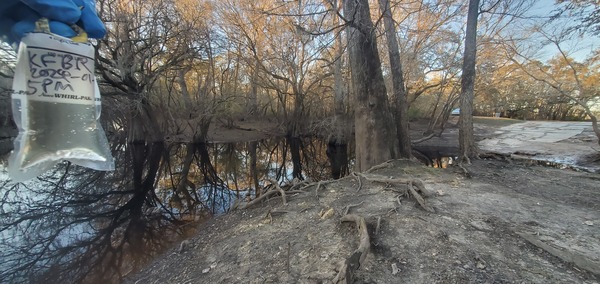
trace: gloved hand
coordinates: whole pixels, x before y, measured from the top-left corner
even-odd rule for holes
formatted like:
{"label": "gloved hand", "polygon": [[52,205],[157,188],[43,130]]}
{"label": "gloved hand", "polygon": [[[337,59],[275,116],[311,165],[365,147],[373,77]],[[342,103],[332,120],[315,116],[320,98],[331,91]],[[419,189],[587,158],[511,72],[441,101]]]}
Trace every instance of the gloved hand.
{"label": "gloved hand", "polygon": [[51,32],[69,38],[76,36],[77,32],[70,26],[74,24],[77,25],[87,32],[89,38],[102,38],[106,34],[106,30],[102,22],[96,14],[95,4],[95,0],[0,0],[0,40],[5,41],[11,44],[19,41],[25,33],[32,32],[35,28],[35,22],[42,17],[48,18]]}

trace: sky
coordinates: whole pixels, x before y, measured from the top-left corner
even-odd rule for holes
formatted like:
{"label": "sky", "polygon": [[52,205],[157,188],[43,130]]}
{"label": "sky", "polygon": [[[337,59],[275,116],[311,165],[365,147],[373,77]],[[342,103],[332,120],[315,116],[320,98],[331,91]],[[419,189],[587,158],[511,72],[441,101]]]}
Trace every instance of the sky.
{"label": "sky", "polygon": [[[568,51],[570,55],[578,61],[582,61],[590,55],[594,49],[600,48],[600,36],[593,36],[587,35],[583,37],[573,36],[572,40],[565,41],[561,46],[564,50]],[[546,17],[550,16],[557,7],[558,7],[554,0],[538,0],[534,5],[528,14],[535,16],[541,16]],[[547,60],[559,53],[554,45],[548,45],[538,52],[538,59]],[[565,18],[557,22],[555,27],[560,28],[570,24],[573,24],[575,19],[569,19]],[[541,23],[547,21],[540,19]],[[537,39],[539,45],[541,39]]]}

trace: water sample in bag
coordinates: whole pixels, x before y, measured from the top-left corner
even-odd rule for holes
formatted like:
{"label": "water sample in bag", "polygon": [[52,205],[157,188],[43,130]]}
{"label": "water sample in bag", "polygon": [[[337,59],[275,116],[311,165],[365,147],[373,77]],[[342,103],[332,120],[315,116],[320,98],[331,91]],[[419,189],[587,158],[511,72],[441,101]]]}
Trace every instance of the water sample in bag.
{"label": "water sample in bag", "polygon": [[100,112],[100,93],[94,74],[94,48],[88,43],[76,43],[67,38],[47,33],[29,33],[24,36],[19,47],[13,87],[12,102],[14,120],[19,129],[19,134],[14,143],[15,147],[9,158],[8,173],[14,181],[23,181],[37,176],[50,169],[62,160],[66,160],[78,165],[98,170],[114,170],[114,162],[106,136],[99,122]]}

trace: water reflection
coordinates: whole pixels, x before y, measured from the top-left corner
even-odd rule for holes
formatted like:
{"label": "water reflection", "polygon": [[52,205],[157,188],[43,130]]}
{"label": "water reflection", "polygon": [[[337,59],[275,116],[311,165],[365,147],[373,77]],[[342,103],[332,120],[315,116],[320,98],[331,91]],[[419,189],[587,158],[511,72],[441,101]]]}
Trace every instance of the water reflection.
{"label": "water reflection", "polygon": [[9,183],[4,172],[0,174],[2,200],[0,206],[0,252],[0,278],[7,282],[84,283],[118,282],[120,278],[143,265],[177,241],[195,234],[199,223],[213,215],[225,213],[237,199],[254,197],[268,178],[287,183],[295,179],[319,180],[342,176],[348,172],[348,151],[345,145],[329,145],[317,139],[292,139],[284,137],[252,142],[217,144],[193,143],[173,143],[137,141],[128,143],[127,139],[116,137],[112,144],[117,170],[113,172],[97,172],[64,163],[35,181],[18,184]]}
{"label": "water reflection", "polygon": [[413,155],[419,160],[429,167],[438,168],[447,168],[451,165],[457,162],[457,158],[458,149],[455,147],[443,147],[435,146],[437,147],[425,146],[419,146],[413,148]]}

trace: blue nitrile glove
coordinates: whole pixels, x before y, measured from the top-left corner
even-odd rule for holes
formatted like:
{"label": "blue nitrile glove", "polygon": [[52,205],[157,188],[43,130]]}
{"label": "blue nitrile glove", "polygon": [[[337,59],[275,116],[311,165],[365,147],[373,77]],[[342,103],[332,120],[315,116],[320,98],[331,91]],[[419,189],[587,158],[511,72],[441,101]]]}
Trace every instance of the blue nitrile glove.
{"label": "blue nitrile glove", "polygon": [[28,32],[32,32],[35,28],[35,22],[42,17],[48,18],[51,32],[69,38],[76,36],[77,32],[70,25],[77,25],[87,32],[88,37],[93,38],[102,38],[106,33],[106,29],[96,13],[95,4],[95,0],[0,0],[0,39],[12,44],[19,41],[24,34]]}

